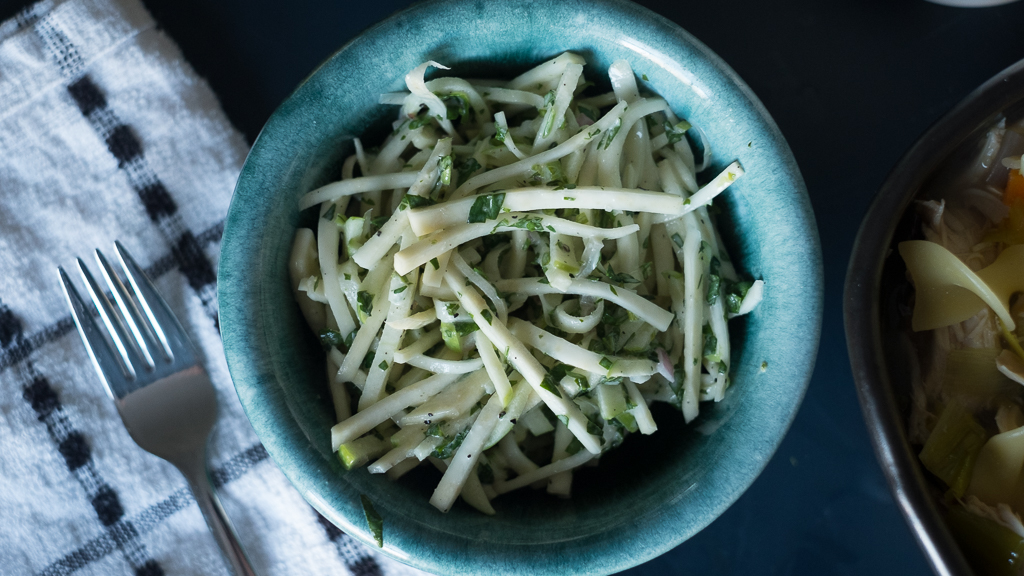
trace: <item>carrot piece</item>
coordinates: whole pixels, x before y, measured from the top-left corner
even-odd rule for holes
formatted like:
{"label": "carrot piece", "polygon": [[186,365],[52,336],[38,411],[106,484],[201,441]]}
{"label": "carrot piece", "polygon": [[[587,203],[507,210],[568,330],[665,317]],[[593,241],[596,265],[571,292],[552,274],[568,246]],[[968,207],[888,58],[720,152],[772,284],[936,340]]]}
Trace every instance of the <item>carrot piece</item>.
{"label": "carrot piece", "polygon": [[991,231],[987,234],[984,240],[990,242],[1001,242],[1009,245],[1018,244],[1024,244],[1024,177],[1019,170],[1010,170],[1004,193],[1003,201],[1009,208],[1009,214]]}
{"label": "carrot piece", "polygon": [[1010,170],[1008,180],[1005,188],[1003,202],[1009,206],[1018,201],[1024,201],[1024,177],[1019,170]]}

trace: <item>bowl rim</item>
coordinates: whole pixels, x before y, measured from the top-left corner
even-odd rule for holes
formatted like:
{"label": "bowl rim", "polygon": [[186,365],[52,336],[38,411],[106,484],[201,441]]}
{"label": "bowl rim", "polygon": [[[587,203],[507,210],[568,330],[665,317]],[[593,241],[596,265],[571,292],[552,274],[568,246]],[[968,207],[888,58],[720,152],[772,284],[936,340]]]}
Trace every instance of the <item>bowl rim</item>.
{"label": "bowl rim", "polygon": [[[799,287],[807,298],[803,304],[800,325],[804,339],[792,360],[797,367],[784,389],[791,394],[773,422],[773,430],[779,431],[776,437],[768,436],[749,450],[751,460],[730,488],[720,490],[721,495],[710,505],[693,513],[700,518],[684,535],[672,535],[657,542],[641,542],[633,535],[629,543],[636,544],[629,553],[620,550],[614,557],[607,554],[578,554],[581,565],[571,568],[582,573],[617,571],[631,567],[664,553],[705,527],[736,501],[757,478],[781,443],[800,406],[811,377],[819,343],[823,311],[823,280],[820,245],[813,213],[802,177],[790,150],[773,119],[751,90],[725,62],[702,43],[673,22],[645,8],[624,0],[599,0],[585,4],[590,10],[595,7],[623,17],[637,19],[649,26],[658,37],[693,52],[720,75],[720,82],[738,97],[760,123],[759,130],[772,138],[770,149],[783,163],[777,177],[793,195],[794,211],[806,240],[807,271],[814,274]],[[238,342],[225,330],[224,337],[229,367],[243,408],[271,456],[289,479],[310,503],[332,521],[364,543],[372,544],[372,538],[364,527],[330,510],[327,503],[317,498],[315,480],[300,477],[302,473],[287,466],[301,458],[286,454],[289,445],[302,431],[275,432],[265,413],[259,412],[253,403],[255,398],[274,395],[265,390],[254,390],[254,384],[245,380],[253,371],[231,354]],[[268,129],[283,110],[291,114],[290,102],[313,82],[316,75],[334,60],[370,36],[383,34],[395,22],[438,5],[471,5],[473,0],[433,0],[410,6],[373,26],[341,47],[307,77],[274,113],[255,142],[240,175],[233,206],[247,174],[258,171],[253,153],[268,136]],[[227,293],[241,282],[238,278],[228,277],[218,284],[224,320],[244,312]],[[225,249],[231,244],[231,229],[243,225],[230,209],[222,245],[222,267],[238,256]],[[427,559],[398,556],[385,547],[384,554],[426,570],[452,570],[453,566],[444,566]],[[277,413],[287,413],[288,407],[270,407]],[[549,561],[543,568],[554,570],[555,564]]]}
{"label": "bowl rim", "polygon": [[[873,200],[862,222],[853,246],[844,288],[844,319],[848,350],[858,397],[876,456],[899,508],[934,571],[941,576],[973,576],[973,572],[944,522],[938,507],[929,492],[929,484],[907,439],[904,420],[898,408],[881,342],[880,287],[882,272],[899,221],[923,185],[944,160],[981,129],[988,126],[1006,109],[1024,99],[1024,59],[998,73],[973,91],[928,129],[910,148],[892,170]],[[888,223],[881,230],[873,224],[878,222]]]}

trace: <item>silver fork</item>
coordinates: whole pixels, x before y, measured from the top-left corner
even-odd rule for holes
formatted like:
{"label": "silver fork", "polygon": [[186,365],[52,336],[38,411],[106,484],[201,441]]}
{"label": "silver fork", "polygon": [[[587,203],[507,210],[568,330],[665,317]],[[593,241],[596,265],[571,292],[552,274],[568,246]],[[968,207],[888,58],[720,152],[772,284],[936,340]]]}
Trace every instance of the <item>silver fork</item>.
{"label": "silver fork", "polygon": [[200,509],[234,573],[239,576],[248,576],[254,573],[213,489],[206,467],[206,444],[216,418],[216,396],[207,373],[199,362],[192,343],[168,306],[147,277],[120,243],[114,242],[118,260],[131,288],[131,294],[103,254],[97,249],[95,253],[103,277],[116,303],[115,310],[80,257],[76,261],[90,298],[103,325],[99,326],[62,267],[57,267],[65,295],[88,353],[108,393],[114,401],[130,435],[140,447],[176,466],[186,478]]}

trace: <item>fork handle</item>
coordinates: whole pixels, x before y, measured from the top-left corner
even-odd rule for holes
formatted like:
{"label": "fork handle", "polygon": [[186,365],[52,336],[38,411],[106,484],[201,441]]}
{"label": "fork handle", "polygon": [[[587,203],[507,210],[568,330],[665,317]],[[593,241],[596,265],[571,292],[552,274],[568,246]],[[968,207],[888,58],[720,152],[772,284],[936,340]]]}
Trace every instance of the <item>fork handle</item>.
{"label": "fork handle", "polygon": [[237,576],[256,576],[244,551],[241,546],[233,529],[213,488],[205,466],[201,466],[197,469],[182,470],[187,479],[196,501],[227,562],[233,573]]}

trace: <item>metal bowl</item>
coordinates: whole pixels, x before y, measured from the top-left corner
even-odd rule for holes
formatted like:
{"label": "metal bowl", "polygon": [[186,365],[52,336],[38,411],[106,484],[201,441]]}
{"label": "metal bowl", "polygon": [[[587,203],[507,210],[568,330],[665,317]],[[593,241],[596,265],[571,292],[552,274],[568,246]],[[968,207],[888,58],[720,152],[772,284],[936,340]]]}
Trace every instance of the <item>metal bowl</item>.
{"label": "metal bowl", "polygon": [[873,201],[857,235],[846,279],[844,298],[845,329],[854,378],[871,440],[895,499],[936,574],[966,576],[974,574],[944,522],[934,494],[937,489],[927,477],[906,436],[910,386],[903,329],[900,325],[898,307],[905,302],[907,284],[905,267],[894,247],[913,233],[914,223],[908,207],[922,195],[933,177],[953,169],[976,148],[986,131],[1006,116],[1019,117],[1024,99],[1024,60],[1004,70],[975,90],[920,138],[895,167]]}

